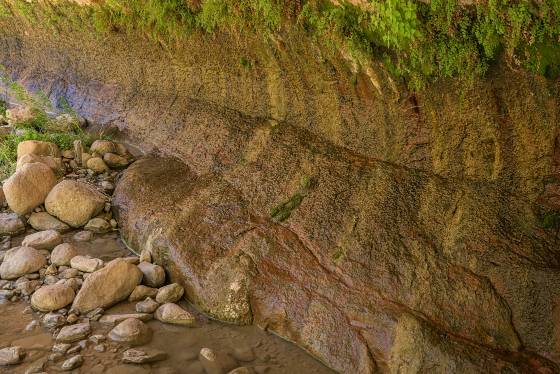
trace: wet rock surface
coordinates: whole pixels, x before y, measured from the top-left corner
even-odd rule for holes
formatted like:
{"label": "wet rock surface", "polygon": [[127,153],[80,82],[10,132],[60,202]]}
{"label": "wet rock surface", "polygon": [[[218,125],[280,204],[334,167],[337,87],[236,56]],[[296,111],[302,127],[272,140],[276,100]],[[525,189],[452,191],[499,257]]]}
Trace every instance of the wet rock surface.
{"label": "wet rock surface", "polygon": [[[72,170],[47,194],[46,209],[68,223],[80,226],[72,228],[45,212],[44,205],[36,206],[28,221],[30,228],[20,219],[23,229],[11,230],[2,240],[3,248],[0,259],[0,323],[10,327],[0,331],[0,365],[1,373],[72,372],[76,373],[133,372],[182,373],[187,362],[189,368],[202,367],[200,350],[211,345],[219,357],[228,357],[233,368],[239,366],[233,355],[239,339],[249,341],[254,336],[260,336],[258,343],[252,344],[259,353],[269,342],[280,349],[274,355],[287,363],[297,356],[297,367],[311,373],[326,373],[331,371],[288,343],[269,337],[254,328],[228,337],[235,329],[212,323],[183,301],[184,289],[179,283],[166,284],[165,268],[152,262],[147,250],[141,259],[128,251],[118,237],[117,224],[113,217],[106,194],[113,190],[105,188],[107,183],[113,183],[117,174],[109,170],[98,171],[69,167],[69,162],[77,153],[64,150],[64,170]],[[282,373],[293,372],[292,365],[274,361],[268,352],[250,359],[250,365],[265,367],[267,371]],[[84,195],[85,191],[101,204],[93,209]],[[119,168],[128,165],[131,156],[124,152],[127,163],[121,162]],[[74,178],[82,180],[81,185],[69,184]],[[81,206],[71,205],[81,199],[87,200]],[[228,342],[229,348],[224,348],[223,342]]]}
{"label": "wet rock surface", "polygon": [[[277,198],[257,189],[259,179],[276,172],[262,165],[248,165],[250,172],[232,170],[224,179],[211,175],[198,176],[182,163],[168,159],[143,159],[128,168],[118,183],[113,200],[124,237],[133,248],[150,248],[153,262],[166,261],[171,281],[183,284],[187,298],[215,318],[240,324],[255,323],[294,341],[341,372],[373,372],[377,366],[384,371],[425,371],[432,365],[493,372],[502,366],[517,372],[530,371],[555,372],[558,354],[555,334],[557,322],[552,309],[538,306],[552,305],[558,296],[560,276],[553,265],[558,263],[552,243],[538,226],[527,227],[518,224],[531,207],[511,196],[507,199],[520,210],[506,217],[520,241],[510,235],[497,237],[488,223],[507,219],[492,207],[502,206],[503,194],[489,187],[466,184],[459,188],[429,175],[410,173],[382,164],[361,164],[355,167],[338,161],[345,157],[330,153],[313,156],[297,138],[287,138],[298,151],[292,156],[279,150],[279,157],[291,158],[295,164],[306,162],[307,155],[323,163],[312,184],[297,182],[298,198],[274,210]],[[533,280],[533,293],[526,294],[527,277]],[[454,209],[460,209],[461,222],[452,219]],[[349,191],[333,200],[332,195],[344,188]],[[421,349],[412,347],[418,339],[426,343]],[[407,360],[413,349],[418,358],[415,362]],[[248,178],[255,181],[254,188],[249,188]],[[539,267],[526,262],[527,257]]]}
{"label": "wet rock surface", "polygon": [[[240,366],[248,366],[255,373],[258,368],[262,372],[284,374],[299,372],[312,373],[330,373],[331,371],[292,344],[286,342],[255,327],[223,325],[209,320],[203,315],[199,314],[183,301],[179,302],[181,308],[196,317],[196,323],[190,327],[165,324],[153,319],[152,314],[135,314],[135,303],[126,301],[104,311],[100,319],[96,320],[94,315],[81,314],[73,318],[69,307],[44,314],[30,309],[24,301],[0,300],[0,324],[10,328],[0,329],[0,343],[18,348],[19,356],[11,350],[4,355],[0,352],[0,373],[63,372],[67,370],[83,374],[111,372],[117,374],[128,373],[184,373],[186,367],[203,367],[199,362],[199,355],[202,348],[208,348],[229,356]],[[135,317],[140,317],[152,332],[148,343],[131,349],[128,343],[110,340],[111,331],[122,322]],[[84,248],[75,244],[77,252],[83,255],[97,254],[110,264],[111,258],[131,256],[115,234],[101,234]],[[240,341],[255,352],[253,356],[238,356]],[[26,328],[34,321],[40,321],[39,325],[31,329]],[[72,240],[72,231],[63,236],[65,240]],[[3,358],[13,363],[7,366],[1,366]]]}

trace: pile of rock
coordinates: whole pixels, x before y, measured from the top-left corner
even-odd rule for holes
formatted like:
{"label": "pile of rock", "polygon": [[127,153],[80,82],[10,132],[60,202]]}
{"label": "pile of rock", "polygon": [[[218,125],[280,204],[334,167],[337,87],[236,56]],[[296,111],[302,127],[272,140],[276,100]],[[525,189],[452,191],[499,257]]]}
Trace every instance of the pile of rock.
{"label": "pile of rock", "polygon": [[[118,258],[106,263],[98,258],[81,255],[73,243],[66,242],[62,234],[74,229],[83,229],[71,237],[72,242],[90,241],[94,235],[117,229],[117,222],[112,218],[110,198],[119,169],[131,163],[131,156],[122,145],[113,142],[97,140],[86,153],[81,143],[75,141],[73,150],[60,151],[54,144],[36,141],[25,141],[18,146],[18,170],[3,184],[3,191],[10,211],[0,213],[0,236],[4,237],[0,244],[0,299],[12,301],[24,300],[30,302],[44,328],[51,330],[56,340],[49,358],[53,364],[61,361],[60,370],[73,370],[81,366],[85,358],[79,353],[91,344],[97,352],[105,352],[108,342],[130,348],[147,344],[152,339],[152,330],[145,322],[154,319],[172,325],[193,326],[197,318],[178,304],[185,292],[182,286],[176,283],[166,284],[166,272],[160,265],[152,263],[150,251],[143,251],[139,257]],[[205,348],[200,351],[198,363],[209,373],[223,373],[235,368],[234,373],[246,372],[231,358]],[[165,352],[146,348],[132,348],[123,352],[122,362],[133,364],[143,364],[164,360],[167,356]],[[8,347],[0,350],[0,365],[15,365],[21,362],[26,353],[21,347]],[[122,314],[105,314],[106,309],[124,300],[135,303],[136,313]],[[28,225],[38,232],[27,233],[20,246],[11,248],[10,237],[26,232]],[[94,333],[94,320],[100,326],[109,325],[113,328],[106,335]]]}
{"label": "pile of rock", "polygon": [[[116,227],[116,221],[112,220],[108,196],[114,189],[114,180],[120,170],[132,161],[132,157],[123,145],[105,140],[98,140],[93,143],[88,154],[79,140],[74,142],[74,149],[61,152],[54,143],[32,140],[19,143],[17,151],[17,171],[4,182],[2,191],[9,208],[19,216],[25,216],[32,227],[38,230],[52,229],[62,232],[67,230],[71,227],[76,228],[86,226],[88,230],[96,232],[106,232]],[[13,235],[15,230],[22,230],[15,219],[11,219],[0,227],[0,235]],[[61,175],[63,180],[57,180]]]}
{"label": "pile of rock", "polygon": [[[50,357],[54,361],[62,359],[65,355],[79,352],[87,343],[88,338],[92,333],[91,321],[98,321],[103,324],[117,325],[107,335],[111,341],[132,346],[144,345],[150,341],[152,332],[145,322],[154,318],[165,323],[190,326],[195,323],[195,317],[176,303],[184,296],[184,288],[175,283],[165,285],[166,277],[164,269],[160,266],[146,261],[140,263],[138,257],[118,258],[105,264],[102,260],[80,255],[71,243],[64,243],[60,234],[53,229],[28,235],[24,239],[22,245],[6,252],[0,265],[0,297],[16,301],[20,298],[30,301],[34,310],[38,311],[43,326],[52,330],[57,342]],[[140,363],[152,362],[166,357],[165,353],[152,350],[143,351],[137,349],[124,354],[122,361]],[[104,310],[126,299],[137,302],[135,314],[104,315]],[[0,351],[0,364],[16,364],[23,355],[17,346],[5,352]],[[81,365],[83,357],[74,355],[62,363],[61,369],[70,370]],[[93,339],[97,341],[95,349],[104,351],[103,342],[105,336],[94,335]],[[16,347],[20,355],[14,354]]]}

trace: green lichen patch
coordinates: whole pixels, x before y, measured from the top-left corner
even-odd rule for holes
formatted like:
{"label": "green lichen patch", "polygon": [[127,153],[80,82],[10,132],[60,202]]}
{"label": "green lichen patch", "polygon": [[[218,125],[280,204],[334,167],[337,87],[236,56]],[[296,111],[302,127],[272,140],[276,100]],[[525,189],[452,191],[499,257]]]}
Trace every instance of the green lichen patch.
{"label": "green lichen patch", "polygon": [[295,193],[287,200],[279,204],[272,209],[270,214],[272,219],[277,222],[282,222],[286,220],[291,216],[292,212],[300,206],[304,198],[308,193],[313,186],[313,179],[306,175],[302,175],[300,182],[300,187],[299,191]]}

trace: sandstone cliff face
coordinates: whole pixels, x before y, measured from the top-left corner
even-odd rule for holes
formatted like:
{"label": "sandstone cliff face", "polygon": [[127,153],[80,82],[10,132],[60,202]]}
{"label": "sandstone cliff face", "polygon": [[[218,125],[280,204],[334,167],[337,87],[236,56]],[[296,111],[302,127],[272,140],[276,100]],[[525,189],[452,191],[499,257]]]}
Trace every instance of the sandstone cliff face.
{"label": "sandstone cliff face", "polygon": [[[557,207],[559,84],[501,67],[469,90],[445,81],[413,96],[404,91],[375,62],[354,74],[350,62],[339,56],[329,56],[299,35],[288,35],[264,43],[254,40],[239,41],[230,36],[196,37],[165,51],[141,39],[112,35],[102,38],[85,34],[55,34],[8,24],[0,33],[0,62],[19,80],[47,92],[52,99],[65,97],[78,112],[93,122],[114,125],[145,148],[163,156],[144,159],[129,167],[116,189],[114,200],[125,240],[136,250],[150,248],[159,262],[167,266],[174,281],[184,284],[188,298],[208,314],[229,322],[257,324],[295,342],[340,372],[557,372],[560,361],[560,259],[556,231],[542,228],[542,210]],[[253,61],[250,70],[238,63],[241,55]]]}

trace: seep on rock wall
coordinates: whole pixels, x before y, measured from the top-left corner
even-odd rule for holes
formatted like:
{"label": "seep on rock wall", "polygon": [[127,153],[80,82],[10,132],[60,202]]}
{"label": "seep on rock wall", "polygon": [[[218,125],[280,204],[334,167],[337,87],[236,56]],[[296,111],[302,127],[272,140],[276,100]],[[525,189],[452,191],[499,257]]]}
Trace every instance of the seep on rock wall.
{"label": "seep on rock wall", "polygon": [[[296,32],[264,41],[225,34],[209,36],[194,35],[182,44],[163,48],[141,38],[114,33],[101,36],[83,32],[57,33],[23,24],[4,22],[0,35],[0,62],[16,79],[31,88],[43,90],[54,101],[64,97],[87,121],[116,127],[152,155],[129,166],[117,187],[113,198],[124,238],[136,250],[149,249],[156,260],[167,267],[172,279],[184,285],[188,299],[211,316],[232,323],[254,323],[293,341],[339,372],[557,372],[560,361],[560,259],[557,231],[543,226],[543,215],[560,207],[558,173],[559,83],[501,66],[468,89],[452,81],[438,83],[417,94],[407,93],[376,61],[357,70],[344,56],[329,54]],[[252,62],[249,68],[239,63],[241,55]]]}

